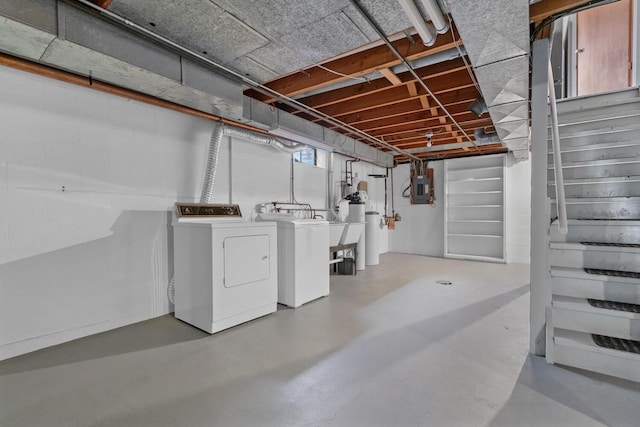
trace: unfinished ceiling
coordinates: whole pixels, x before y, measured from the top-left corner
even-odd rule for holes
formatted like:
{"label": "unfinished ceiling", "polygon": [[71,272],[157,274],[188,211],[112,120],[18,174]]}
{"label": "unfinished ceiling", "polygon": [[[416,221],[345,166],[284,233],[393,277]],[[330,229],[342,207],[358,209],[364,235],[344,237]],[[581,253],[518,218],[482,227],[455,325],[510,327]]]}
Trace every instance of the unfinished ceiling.
{"label": "unfinished ceiling", "polygon": [[[396,163],[413,158],[433,158],[501,152],[508,148],[521,159],[528,155],[528,100],[529,2],[521,1],[440,0],[441,9],[454,20],[448,33],[438,35],[434,46],[424,46],[396,0],[277,0],[273,1],[205,0],[90,0],[93,4],[122,19],[119,33],[125,34],[129,22],[171,41],[170,49],[153,54],[157,40],[135,42],[98,22],[89,25],[79,14],[88,12],[88,0],[40,0],[29,2],[6,0],[0,7],[1,50],[147,93],[165,99],[267,129],[273,122],[259,124],[246,110],[248,104],[260,111],[259,105],[244,102],[245,112],[233,86],[245,87],[245,95],[278,108],[282,117],[295,117],[315,123],[310,133],[318,135],[318,126],[335,131],[318,137],[335,141],[340,134],[395,156]],[[483,95],[489,112],[479,116],[469,110],[469,105]],[[399,53],[411,65],[409,70],[380,39],[378,30],[385,34]],[[550,0],[535,3],[537,19],[555,11]],[[173,54],[175,45],[201,58]],[[230,70],[221,80],[211,71]],[[37,27],[35,31],[25,29],[21,22]],[[426,17],[419,0],[415,3]],[[63,8],[66,20],[59,20]],[[581,1],[562,1],[570,5]]]}

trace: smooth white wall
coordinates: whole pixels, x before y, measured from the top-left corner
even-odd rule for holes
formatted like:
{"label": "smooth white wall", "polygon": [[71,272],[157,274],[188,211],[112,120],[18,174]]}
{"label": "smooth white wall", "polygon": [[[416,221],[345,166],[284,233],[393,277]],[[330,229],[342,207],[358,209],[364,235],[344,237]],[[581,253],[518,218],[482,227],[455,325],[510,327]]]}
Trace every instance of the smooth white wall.
{"label": "smooth white wall", "polygon": [[506,210],[506,250],[508,263],[530,263],[530,229],[531,207],[531,165],[530,160],[516,162],[512,154],[507,155],[507,167],[505,172]]}
{"label": "smooth white wall", "polygon": [[[168,313],[171,309],[167,296],[167,285],[173,269],[171,214],[175,201],[199,201],[209,140],[213,122],[0,66],[0,359]],[[244,217],[249,218],[256,203],[289,200],[291,155],[238,139],[224,138],[212,202],[240,204]],[[295,165],[296,199],[326,206],[326,169]]]}
{"label": "smooth white wall", "polygon": [[440,257],[444,257],[444,161],[434,161],[429,163],[428,167],[434,169],[435,205],[411,205],[408,198],[402,197],[402,190],[408,186],[410,170],[408,164],[400,165],[394,169],[394,189],[395,211],[401,215],[401,221],[395,223],[395,230],[390,231],[390,250],[396,252],[416,254]]}

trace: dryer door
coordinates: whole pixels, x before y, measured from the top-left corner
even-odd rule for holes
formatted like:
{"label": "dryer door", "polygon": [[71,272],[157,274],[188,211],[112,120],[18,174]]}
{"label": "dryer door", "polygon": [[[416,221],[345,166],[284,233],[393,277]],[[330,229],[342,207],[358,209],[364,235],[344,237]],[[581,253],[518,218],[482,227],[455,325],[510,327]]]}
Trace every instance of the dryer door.
{"label": "dryer door", "polygon": [[224,239],[224,287],[229,288],[266,280],[270,277],[270,240],[268,235],[251,235],[247,236],[240,236],[228,237]]}

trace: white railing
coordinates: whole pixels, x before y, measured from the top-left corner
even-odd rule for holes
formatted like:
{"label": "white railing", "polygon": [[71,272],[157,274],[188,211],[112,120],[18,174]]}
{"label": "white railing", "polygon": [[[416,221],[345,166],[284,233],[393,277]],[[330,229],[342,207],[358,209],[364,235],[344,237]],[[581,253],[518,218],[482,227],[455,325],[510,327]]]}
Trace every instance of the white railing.
{"label": "white railing", "polygon": [[558,213],[558,225],[560,233],[566,235],[568,230],[565,193],[561,154],[556,102],[553,72],[550,60],[548,63],[548,83],[549,101],[551,116],[552,142],[553,149],[554,169],[557,213]]}

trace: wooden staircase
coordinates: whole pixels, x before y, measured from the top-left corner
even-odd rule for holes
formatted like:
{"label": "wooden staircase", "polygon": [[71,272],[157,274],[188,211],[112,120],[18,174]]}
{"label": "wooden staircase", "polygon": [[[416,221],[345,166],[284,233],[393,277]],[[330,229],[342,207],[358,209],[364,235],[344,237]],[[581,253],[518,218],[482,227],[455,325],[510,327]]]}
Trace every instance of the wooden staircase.
{"label": "wooden staircase", "polygon": [[[547,362],[576,367],[640,382],[640,91],[635,88],[600,95],[564,100],[557,103],[569,233],[564,235],[558,231],[557,220],[552,218],[548,249],[551,283],[551,306],[546,309]],[[555,188],[552,151],[549,141],[548,174],[548,195],[552,199],[551,212],[556,213]]]}

